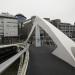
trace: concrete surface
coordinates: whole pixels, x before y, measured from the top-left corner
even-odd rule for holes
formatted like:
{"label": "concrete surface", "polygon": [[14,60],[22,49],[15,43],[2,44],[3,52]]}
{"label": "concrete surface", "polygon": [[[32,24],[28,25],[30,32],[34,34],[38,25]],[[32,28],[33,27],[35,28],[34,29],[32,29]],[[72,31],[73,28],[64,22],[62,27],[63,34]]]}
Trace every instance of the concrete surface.
{"label": "concrete surface", "polygon": [[75,75],[75,68],[71,67],[71,66],[60,59],[51,54],[51,49],[50,49],[46,47],[42,47],[38,48],[34,47],[36,48],[31,47],[30,50],[30,58],[29,65],[27,71],[27,75]]}

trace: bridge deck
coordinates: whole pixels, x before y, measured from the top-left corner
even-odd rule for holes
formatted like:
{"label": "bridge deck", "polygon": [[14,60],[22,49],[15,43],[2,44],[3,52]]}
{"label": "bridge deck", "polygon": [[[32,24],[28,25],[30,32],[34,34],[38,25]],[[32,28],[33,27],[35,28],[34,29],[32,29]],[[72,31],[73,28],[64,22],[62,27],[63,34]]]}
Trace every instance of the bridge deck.
{"label": "bridge deck", "polygon": [[27,71],[27,75],[62,75],[60,74],[65,75],[75,75],[75,68],[71,67],[71,66],[60,59],[59,59],[53,55],[51,53],[50,49],[46,47],[35,48],[31,47],[30,50],[30,58],[29,65]]}

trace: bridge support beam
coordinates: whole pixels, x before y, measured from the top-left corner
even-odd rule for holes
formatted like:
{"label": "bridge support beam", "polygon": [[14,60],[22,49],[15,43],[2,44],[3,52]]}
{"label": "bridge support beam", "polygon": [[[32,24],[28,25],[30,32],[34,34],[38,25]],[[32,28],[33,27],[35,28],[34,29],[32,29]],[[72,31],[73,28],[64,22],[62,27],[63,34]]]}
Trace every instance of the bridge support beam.
{"label": "bridge support beam", "polygon": [[40,34],[40,27],[36,25],[35,32],[35,43],[36,47],[40,47],[41,45]]}
{"label": "bridge support beam", "polygon": [[[66,62],[74,67],[75,67],[75,42],[73,41],[62,32],[53,25],[47,21],[41,18],[36,16],[35,21],[34,19],[34,24],[35,22],[37,26],[38,25],[40,27],[50,36],[57,46],[57,48],[51,53],[54,55],[58,57]],[[37,39],[41,39],[38,37],[36,39],[36,47],[37,46],[40,44],[38,40]],[[36,35],[37,36],[37,32]],[[37,29],[36,28],[36,30],[37,30]]]}

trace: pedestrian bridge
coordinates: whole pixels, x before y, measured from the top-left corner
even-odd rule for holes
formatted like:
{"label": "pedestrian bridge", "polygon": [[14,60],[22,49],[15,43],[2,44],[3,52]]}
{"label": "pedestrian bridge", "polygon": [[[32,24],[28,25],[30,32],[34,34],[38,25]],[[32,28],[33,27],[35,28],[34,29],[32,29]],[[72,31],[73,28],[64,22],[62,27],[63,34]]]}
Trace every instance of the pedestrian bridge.
{"label": "pedestrian bridge", "polygon": [[[45,20],[37,16],[36,16],[32,18],[33,25],[29,34],[26,40],[22,43],[8,45],[4,45],[0,46],[0,50],[1,49],[5,50],[3,49],[6,48],[8,49],[8,46],[11,50],[12,47],[16,47],[17,51],[18,52],[7,60],[1,63],[0,66],[0,74],[3,74],[3,72],[17,60],[20,58],[18,69],[16,75],[27,75],[25,74],[30,75],[55,75],[53,72],[50,72],[51,70],[58,74],[62,74],[56,69],[56,67],[60,66],[61,66],[61,68],[59,67],[59,69],[62,73],[62,71],[64,72],[65,70],[65,74],[71,75],[75,74],[75,67],[74,69],[75,65],[75,42],[73,41],[62,32],[53,25]],[[49,47],[47,51],[46,48],[42,48],[41,46],[40,37],[40,28],[42,28],[52,39],[55,43],[57,46],[57,48],[55,50],[51,51],[49,51]],[[35,28],[35,44],[37,48],[38,49],[34,48],[34,50],[30,45],[29,43],[28,45],[28,41],[32,34],[34,30]],[[53,65],[50,64],[52,63],[54,64],[54,65]],[[54,66],[56,64],[57,65],[59,66],[56,66]],[[53,67],[55,68],[53,71]],[[69,71],[71,68],[71,72]],[[56,58],[58,57],[59,59]],[[62,65],[64,64],[65,66]],[[66,63],[64,63],[65,61]],[[10,75],[10,73],[8,74]],[[13,75],[15,75],[14,73]],[[66,65],[67,64],[67,67]]]}

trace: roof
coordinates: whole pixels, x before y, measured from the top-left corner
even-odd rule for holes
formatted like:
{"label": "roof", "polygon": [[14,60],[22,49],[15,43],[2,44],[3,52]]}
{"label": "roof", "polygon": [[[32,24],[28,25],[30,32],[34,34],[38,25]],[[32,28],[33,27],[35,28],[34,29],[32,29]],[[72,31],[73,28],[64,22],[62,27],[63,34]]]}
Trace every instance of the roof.
{"label": "roof", "polygon": [[0,18],[8,18],[13,19],[17,19],[15,16],[11,15],[8,13],[1,13],[0,16]]}
{"label": "roof", "polygon": [[20,16],[26,18],[23,14],[18,14],[15,16]]}

